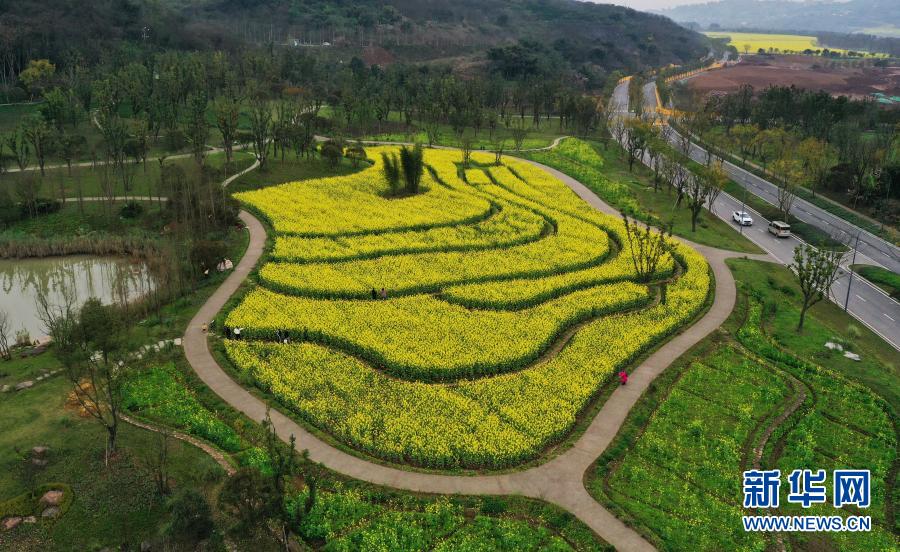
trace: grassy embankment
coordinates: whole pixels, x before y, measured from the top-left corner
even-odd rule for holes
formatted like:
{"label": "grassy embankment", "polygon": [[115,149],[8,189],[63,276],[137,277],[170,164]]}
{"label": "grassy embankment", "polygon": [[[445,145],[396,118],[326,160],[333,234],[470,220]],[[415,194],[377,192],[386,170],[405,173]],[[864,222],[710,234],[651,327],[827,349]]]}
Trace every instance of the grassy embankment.
{"label": "grassy embankment", "polygon": [[637,162],[629,172],[626,154],[620,146],[611,141],[605,147],[595,142],[586,142],[570,138],[563,141],[557,149],[547,152],[528,153],[527,157],[557,169],[582,182],[614,208],[638,214],[645,218],[648,213],[657,224],[671,221],[674,234],[700,244],[747,253],[763,253],[754,244],[732,229],[730,225],[705,210],[700,214],[696,231],[691,230],[690,213],[686,206],[675,207],[675,195],[662,184],[654,192],[652,171]]}
{"label": "grassy embankment", "polygon": [[896,299],[900,299],[900,275],[884,268],[880,267],[865,265],[853,265],[851,268],[857,273],[879,287],[892,297]]}

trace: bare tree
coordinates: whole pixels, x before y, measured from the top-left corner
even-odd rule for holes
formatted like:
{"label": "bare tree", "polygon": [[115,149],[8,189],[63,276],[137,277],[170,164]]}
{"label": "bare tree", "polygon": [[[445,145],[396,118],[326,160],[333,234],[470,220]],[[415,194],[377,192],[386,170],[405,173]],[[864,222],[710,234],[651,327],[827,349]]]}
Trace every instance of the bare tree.
{"label": "bare tree", "polygon": [[676,196],[675,207],[680,206],[685,194],[688,181],[691,175],[689,171],[681,159],[681,155],[676,153],[673,158],[668,158],[664,167],[664,175],[668,181],[669,185],[676,191]]}
{"label": "bare tree", "polygon": [[777,200],[779,211],[780,211],[785,222],[790,222],[789,218],[792,207],[796,197],[796,186],[793,182],[787,181],[781,182],[777,188]]}
{"label": "bare tree", "polygon": [[626,229],[627,244],[638,279],[645,282],[651,280],[656,273],[659,264],[669,248],[668,243],[668,238],[671,234],[671,225],[660,229],[655,229],[650,226],[649,222],[645,222],[642,229],[637,221],[629,219],[626,213],[622,213]]}
{"label": "bare tree", "polygon": [[89,299],[80,310],[76,309],[73,297],[64,291],[62,305],[51,304],[45,293],[39,293],[37,300],[38,312],[47,332],[54,340],[54,351],[64,366],[66,374],[73,386],[73,394],[79,405],[105,429],[107,433],[105,461],[108,465],[110,455],[116,450],[117,437],[122,399],[122,386],[129,371],[124,352],[123,341],[125,326],[122,318],[114,307],[102,305],[98,299]]}
{"label": "bare tree", "polygon": [[6,360],[11,360],[11,353],[9,345],[9,339],[11,327],[8,314],[6,311],[0,310],[0,356]]}
{"label": "bare tree", "polygon": [[471,133],[464,133],[460,138],[460,148],[462,152],[462,162],[464,167],[468,167],[470,163],[472,152],[474,148],[474,139]]}
{"label": "bare tree", "polygon": [[715,202],[724,189],[728,181],[728,177],[723,167],[721,160],[716,160],[705,172],[706,184],[709,188],[707,200],[708,205],[707,207],[710,212],[714,214],[714,208]]}
{"label": "bare tree", "polygon": [[502,138],[499,138],[494,141],[493,148],[495,157],[494,164],[498,166],[502,165],[502,159],[506,145],[506,140]]}
{"label": "bare tree", "polygon": [[624,147],[625,135],[626,137],[627,129],[624,119],[618,115],[614,115],[614,119],[612,123],[611,132],[617,143],[618,143]]}
{"label": "bare tree", "polygon": [[795,274],[801,289],[803,300],[797,331],[802,331],[806,314],[809,308],[823,299],[830,296],[831,288],[837,277],[840,264],[841,253],[835,250],[821,249],[803,243],[794,250],[794,262],[789,266]]}
{"label": "bare tree", "polygon": [[628,120],[625,124],[627,129],[625,136],[625,148],[628,155],[628,161],[629,171],[633,170],[633,164],[637,161],[642,160],[650,139],[651,133],[651,126],[637,118],[633,118]]}
{"label": "bare tree", "polygon": [[800,164],[795,158],[792,152],[786,152],[781,157],[772,164],[772,172],[776,175],[777,193],[777,199],[778,207],[785,222],[790,222],[789,219],[793,204],[796,198],[797,188],[797,183],[802,177],[802,169]]}
{"label": "bare tree", "polygon": [[161,428],[157,434],[158,446],[155,454],[150,456],[149,461],[154,477],[158,492],[162,495],[166,495],[170,493],[169,480],[169,450],[170,434],[169,430],[165,428]]}
{"label": "bare tree", "polygon": [[[685,110],[678,119],[678,125],[682,130],[679,143],[679,147],[682,154],[689,155],[691,143],[691,139],[701,139],[704,132],[709,126],[710,120],[707,112],[704,110],[703,99],[698,93],[695,92],[687,96]],[[707,151],[707,164],[710,160],[710,153]]]}
{"label": "bare tree", "polygon": [[686,195],[688,208],[691,216],[691,231],[696,232],[696,223],[700,213],[707,202],[707,194],[708,188],[704,184],[704,179],[701,174],[696,174],[690,173],[686,180]]}
{"label": "bare tree", "polygon": [[206,148],[206,144],[209,134],[209,124],[206,117],[207,112],[208,100],[205,94],[193,94],[188,100],[187,116],[185,122],[184,133],[188,140],[191,146],[191,151],[197,165],[202,165],[205,158]]}
{"label": "bare tree", "polygon": [[429,118],[422,124],[427,137],[429,147],[433,146],[440,140],[440,122],[435,118]]}
{"label": "bare tree", "polygon": [[52,147],[53,139],[53,133],[42,117],[38,115],[34,115],[26,117],[22,124],[24,134],[31,146],[40,170],[41,176],[45,175],[45,165],[46,159]]}
{"label": "bare tree", "polygon": [[724,187],[727,178],[719,163],[707,167],[703,167],[695,174],[689,174],[686,181],[686,195],[691,216],[692,232],[696,231],[696,224],[700,214],[706,205],[711,211],[715,201]]}
{"label": "bare tree", "polygon": [[667,143],[665,143],[660,133],[654,129],[648,142],[647,150],[647,154],[649,165],[653,172],[653,179],[654,191],[657,191],[664,167],[664,159],[665,152],[669,149]]}
{"label": "bare tree", "polygon": [[609,138],[613,136],[614,123],[619,119],[615,109],[611,102],[604,103],[602,100],[598,100],[598,106],[601,129],[600,134],[600,139],[605,150],[608,146]]}
{"label": "bare tree", "polygon": [[514,144],[515,151],[521,151],[525,140],[528,134],[528,130],[520,123],[519,125],[514,127],[510,129],[510,133]]}

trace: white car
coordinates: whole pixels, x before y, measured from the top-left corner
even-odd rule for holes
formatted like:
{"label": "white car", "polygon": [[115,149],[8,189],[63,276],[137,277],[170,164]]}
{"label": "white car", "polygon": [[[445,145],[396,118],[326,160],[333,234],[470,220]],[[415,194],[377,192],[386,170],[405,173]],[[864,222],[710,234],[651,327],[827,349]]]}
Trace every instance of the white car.
{"label": "white car", "polygon": [[753,220],[751,216],[747,212],[743,211],[733,211],[732,216],[733,220],[740,225],[745,226],[750,226],[753,224]]}

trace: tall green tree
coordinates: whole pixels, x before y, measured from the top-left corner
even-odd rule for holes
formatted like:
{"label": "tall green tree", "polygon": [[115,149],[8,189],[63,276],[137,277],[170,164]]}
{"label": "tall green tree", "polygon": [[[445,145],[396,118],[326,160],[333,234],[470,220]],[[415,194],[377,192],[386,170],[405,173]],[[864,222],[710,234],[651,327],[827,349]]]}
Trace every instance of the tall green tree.
{"label": "tall green tree", "polygon": [[819,249],[807,244],[803,243],[794,250],[794,261],[790,266],[799,284],[803,298],[800,315],[797,327],[798,332],[802,331],[807,311],[813,305],[830,296],[832,287],[838,276],[838,271],[842,254],[838,250]]}
{"label": "tall green tree", "polygon": [[209,124],[206,117],[208,102],[206,95],[202,93],[198,93],[190,96],[188,100],[184,132],[190,146],[193,157],[198,166],[203,164],[206,152],[206,146],[209,136]]}
{"label": "tall green tree", "polygon": [[52,131],[43,118],[37,115],[31,115],[23,120],[22,124],[23,132],[35,155],[42,176],[44,176],[46,159],[53,147],[54,143],[54,136]]}
{"label": "tall green tree", "polygon": [[396,153],[391,154],[387,152],[382,152],[382,169],[385,180],[388,184],[391,193],[395,195],[399,192],[401,180],[401,173],[399,157]]}
{"label": "tall green tree", "polygon": [[222,138],[227,163],[233,162],[233,146],[236,141],[240,114],[241,100],[236,94],[232,93],[221,96],[214,101],[213,108],[215,114],[216,126]]}
{"label": "tall green tree", "polygon": [[267,169],[267,164],[272,125],[272,111],[268,101],[263,98],[257,97],[251,101],[249,112],[250,128],[254,152],[262,170]]}
{"label": "tall green tree", "polygon": [[50,301],[44,293],[38,295],[39,312],[43,323],[54,341],[54,352],[60,360],[73,387],[73,395],[83,410],[100,424],[106,431],[106,461],[116,451],[122,401],[122,387],[130,373],[130,366],[125,345],[126,321],[117,307],[103,304],[97,299],[91,298],[79,309],[75,309],[73,298],[69,295],[61,305]]}
{"label": "tall green tree", "polygon": [[28,139],[21,124],[20,124],[10,134],[6,136],[6,144],[13,156],[20,171],[25,171],[29,164],[30,154],[30,149]]}

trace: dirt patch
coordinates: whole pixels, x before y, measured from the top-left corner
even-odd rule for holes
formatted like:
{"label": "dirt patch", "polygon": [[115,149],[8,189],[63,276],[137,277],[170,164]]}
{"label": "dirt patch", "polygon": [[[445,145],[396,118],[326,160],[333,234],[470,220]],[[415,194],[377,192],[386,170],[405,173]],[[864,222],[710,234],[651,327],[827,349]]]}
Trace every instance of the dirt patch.
{"label": "dirt patch", "polygon": [[900,95],[900,66],[874,67],[871,60],[831,60],[814,56],[743,56],[739,64],[703,73],[688,81],[690,88],[708,94],[735,92],[742,84],[748,84],[759,90],[772,86],[793,86],[815,90],[824,90],[834,95],[844,95],[860,99],[876,92],[881,92],[891,95]]}
{"label": "dirt patch", "polygon": [[367,66],[377,65],[378,66],[385,67],[395,62],[395,56],[387,50],[378,46],[370,46],[363,49],[362,59]]}

